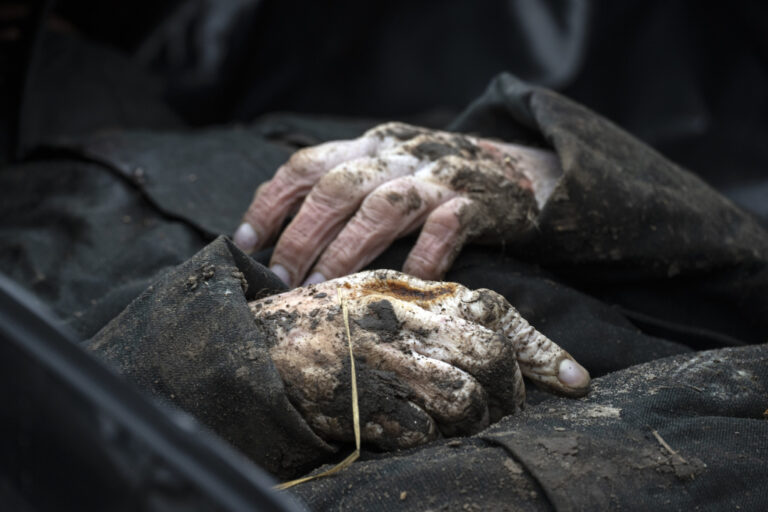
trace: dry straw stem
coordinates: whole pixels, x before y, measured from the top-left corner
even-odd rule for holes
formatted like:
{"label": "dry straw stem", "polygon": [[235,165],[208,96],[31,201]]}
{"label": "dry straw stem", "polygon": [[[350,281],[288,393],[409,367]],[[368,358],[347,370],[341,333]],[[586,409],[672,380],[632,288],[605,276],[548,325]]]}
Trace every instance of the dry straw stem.
{"label": "dry straw stem", "polygon": [[332,468],[326,471],[280,484],[274,487],[278,490],[283,490],[308,481],[318,478],[330,476],[344,469],[350,465],[359,457],[361,444],[360,433],[358,398],[355,364],[350,329],[349,325],[348,310],[340,288],[336,288],[340,306],[342,310],[348,343],[350,363],[352,394],[353,426],[355,437],[355,443],[356,447],[355,451]]}
{"label": "dry straw stem", "polygon": [[687,464],[687,461],[666,442],[656,430],[650,430],[656,439],[672,456],[676,457],[683,463]]}

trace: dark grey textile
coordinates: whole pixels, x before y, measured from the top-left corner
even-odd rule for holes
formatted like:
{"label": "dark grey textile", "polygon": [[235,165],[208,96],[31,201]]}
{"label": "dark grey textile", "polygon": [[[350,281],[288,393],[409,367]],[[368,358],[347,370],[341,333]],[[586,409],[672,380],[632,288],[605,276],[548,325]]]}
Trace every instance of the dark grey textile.
{"label": "dark grey textile", "polygon": [[257,185],[271,178],[276,168],[291,155],[288,149],[265,141],[256,130],[232,127],[184,132],[135,131],[102,134],[69,141],[61,140],[55,146],[74,151],[88,159],[103,163],[137,185],[148,200],[167,217],[183,219],[210,237],[229,232],[243,212],[243,205],[248,205]]}
{"label": "dark grey textile", "polygon": [[87,346],[142,388],[191,412],[203,423],[274,474],[285,478],[328,456],[334,450],[314,434],[288,400],[282,380],[269,355],[266,337],[254,322],[246,301],[284,290],[284,285],[266,269],[254,263],[223,236],[156,281],[90,341]]}
{"label": "dark grey textile", "polygon": [[506,74],[493,81],[486,93],[465,111],[451,128],[507,139],[540,138],[556,150],[565,174],[538,219],[538,235],[522,249],[544,266],[567,276],[569,280],[600,296],[664,320],[699,326],[752,342],[765,341],[768,330],[768,241],[765,230],[757,221],[691,173],[679,167],[610,122],[551,91],[526,85]]}
{"label": "dark grey textile", "polygon": [[746,348],[715,350],[663,359],[625,369],[595,380],[589,396],[579,400],[552,398],[504,419],[479,435],[459,441],[443,441],[424,449],[377,460],[358,463],[337,478],[312,481],[297,488],[295,492],[318,511],[342,506],[354,510],[645,510],[657,508],[664,510],[735,510],[761,510],[768,501],[764,461],[768,453],[768,420],[760,418],[768,400],[768,347],[763,345]]}
{"label": "dark grey textile", "polygon": [[185,223],[164,215],[143,198],[143,194],[104,167],[78,159],[56,159],[32,161],[0,171],[0,187],[3,197],[0,206],[0,267],[6,275],[23,284],[51,306],[54,312],[85,338],[93,335],[149,285],[157,274],[182,262],[206,244],[206,238]]}
{"label": "dark grey textile", "polygon": [[[524,414],[507,418],[471,439],[438,441],[427,447],[398,454],[365,453],[364,460],[333,478],[302,485],[294,491],[313,508],[390,509],[592,509],[612,506],[633,509],[655,507],[732,509],[737,503],[748,510],[768,501],[763,463],[768,453],[768,381],[765,344],[700,353],[702,348],[764,342],[768,336],[766,268],[768,236],[753,220],[700,181],[593,113],[555,94],[502,75],[452,128],[553,146],[566,172],[551,204],[541,213],[538,235],[508,247],[470,246],[464,250],[446,278],[474,287],[489,287],[505,295],[532,323],[563,346],[597,376],[592,393],[584,400],[553,399],[534,391]],[[207,245],[215,231],[232,231],[255,186],[289,154],[279,134],[301,132],[302,121],[289,117],[265,119],[249,129],[166,134],[144,132],[104,134],[70,143],[67,159],[62,152],[0,173],[4,198],[0,214],[1,268],[36,290],[87,337],[106,324],[89,343],[145,390],[181,405],[269,470],[286,475],[317,463],[332,451],[311,434],[286,400],[260,334],[249,319],[245,299],[276,285],[273,277],[220,238]],[[370,266],[399,269],[410,242],[404,239]],[[240,197],[241,207],[211,203],[208,198]],[[240,151],[240,158],[223,157],[231,142]]]}

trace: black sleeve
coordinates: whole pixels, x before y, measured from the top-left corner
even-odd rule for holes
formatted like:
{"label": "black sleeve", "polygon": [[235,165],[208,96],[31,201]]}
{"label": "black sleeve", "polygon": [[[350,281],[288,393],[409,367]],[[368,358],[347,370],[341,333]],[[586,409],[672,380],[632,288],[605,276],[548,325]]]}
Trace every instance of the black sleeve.
{"label": "black sleeve", "polygon": [[473,103],[451,128],[506,139],[543,144],[555,149],[565,173],[541,212],[535,237],[517,248],[521,255],[553,270],[590,293],[648,315],[673,322],[695,325],[751,342],[765,341],[768,329],[768,234],[757,221],[694,175],[666,159],[656,151],[590,110],[546,89],[530,86],[508,75],[501,75],[492,82],[485,94]]}
{"label": "black sleeve", "polygon": [[267,337],[258,329],[246,301],[281,290],[285,287],[271,273],[253,261],[222,236],[187,261],[163,275],[89,341],[88,347],[115,367],[117,371],[156,397],[173,402],[194,416],[257,463],[279,477],[287,478],[315,466],[333,453],[334,449],[316,436],[286,398],[282,380],[269,355]]}

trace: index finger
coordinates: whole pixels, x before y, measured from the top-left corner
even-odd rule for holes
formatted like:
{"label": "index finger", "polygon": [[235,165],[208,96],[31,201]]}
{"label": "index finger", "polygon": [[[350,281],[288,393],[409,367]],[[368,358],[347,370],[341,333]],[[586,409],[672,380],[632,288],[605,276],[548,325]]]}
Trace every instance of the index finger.
{"label": "index finger", "polygon": [[346,278],[349,282],[356,281],[358,293],[384,293],[407,300],[430,312],[452,315],[481,325],[493,331],[498,331],[505,335],[515,349],[517,361],[523,374],[541,386],[558,393],[574,397],[584,396],[588,391],[590,382],[589,372],[579,364],[573,356],[528,323],[502,295],[487,289],[471,290],[456,283],[426,281],[394,271],[381,270],[373,272],[362,272]]}
{"label": "index finger", "polygon": [[293,154],[289,160],[278,169],[273,179],[261,185],[256,191],[253,199],[233,237],[235,244],[246,252],[251,252],[264,246],[273,239],[285,219],[301,202],[318,180],[331,169],[346,161],[374,154],[379,142],[375,137],[362,137],[354,140],[334,141],[303,149]]}

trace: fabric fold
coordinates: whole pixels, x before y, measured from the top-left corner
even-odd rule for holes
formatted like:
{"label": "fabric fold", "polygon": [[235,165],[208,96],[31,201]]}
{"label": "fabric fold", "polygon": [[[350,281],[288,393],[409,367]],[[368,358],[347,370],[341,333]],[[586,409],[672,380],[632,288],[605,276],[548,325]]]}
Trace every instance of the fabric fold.
{"label": "fabric fold", "polygon": [[282,380],[269,355],[267,334],[258,328],[247,305],[247,299],[272,294],[285,288],[267,269],[242,254],[227,238],[220,237],[184,263],[164,274],[88,342],[87,346],[128,379],[153,396],[173,403],[195,416],[203,423],[263,467],[280,478],[288,478],[317,465],[335,452],[333,448],[317,437],[287,399]]}

